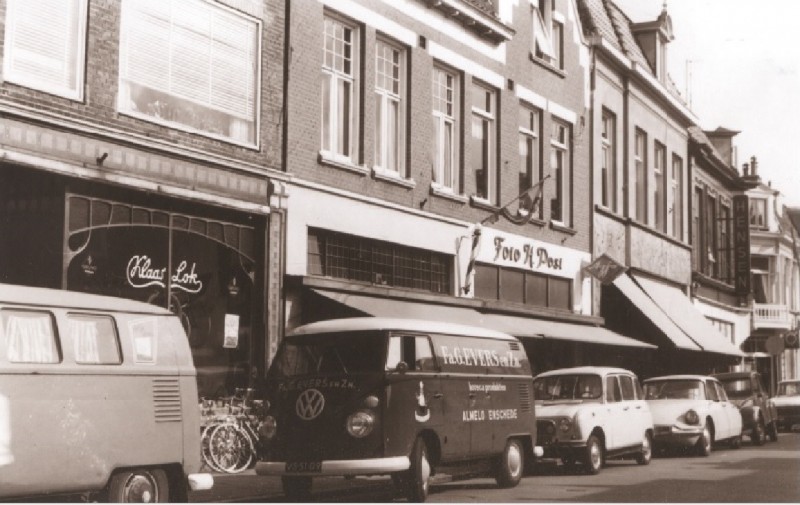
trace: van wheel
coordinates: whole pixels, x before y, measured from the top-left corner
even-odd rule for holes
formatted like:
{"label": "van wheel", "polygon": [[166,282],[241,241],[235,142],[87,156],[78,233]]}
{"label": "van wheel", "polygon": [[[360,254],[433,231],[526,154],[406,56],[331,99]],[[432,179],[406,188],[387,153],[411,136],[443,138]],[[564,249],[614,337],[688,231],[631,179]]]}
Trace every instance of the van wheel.
{"label": "van wheel", "polygon": [[428,456],[426,444],[422,438],[418,437],[416,440],[411,453],[411,464],[409,469],[405,475],[399,480],[403,488],[404,493],[409,502],[424,502],[428,496],[432,471]]}
{"label": "van wheel", "polygon": [[524,465],[524,454],[518,440],[512,439],[507,441],[504,451],[497,462],[497,466],[495,478],[498,484],[502,488],[509,488],[514,487],[519,484],[522,476]]}
{"label": "van wheel", "polygon": [[648,465],[652,458],[652,442],[650,433],[646,432],[643,439],[642,444],[642,448],[640,452],[635,455],[636,462],[640,465]]}
{"label": "van wheel", "polygon": [[311,495],[312,481],[312,477],[298,476],[282,476],[282,485],[283,491],[288,501],[293,502],[308,502]]}
{"label": "van wheel", "polygon": [[159,503],[170,502],[169,485],[166,473],[159,469],[135,469],[120,471],[114,474],[110,480],[108,490],[108,502],[123,503]]}
{"label": "van wheel", "polygon": [[598,474],[603,464],[603,448],[599,438],[595,435],[591,435],[587,441],[583,463],[584,463],[586,472],[593,475]]}

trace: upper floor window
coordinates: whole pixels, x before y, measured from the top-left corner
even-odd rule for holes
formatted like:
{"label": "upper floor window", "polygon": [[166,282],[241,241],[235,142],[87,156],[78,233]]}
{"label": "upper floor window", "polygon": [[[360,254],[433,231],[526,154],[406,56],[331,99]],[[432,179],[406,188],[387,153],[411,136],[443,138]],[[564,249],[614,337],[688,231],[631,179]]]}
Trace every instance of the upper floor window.
{"label": "upper floor window", "polygon": [[563,39],[564,26],[560,21],[553,20],[551,26],[551,38],[553,50],[553,58],[550,63],[555,67],[563,70],[564,66]]}
{"label": "upper floor window", "polygon": [[617,211],[617,193],[616,189],[617,179],[616,150],[616,118],[614,114],[609,111],[604,109],[602,114],[601,133],[602,166],[601,167],[601,204],[605,207],[615,212]]}
{"label": "upper floor window", "polygon": [[571,174],[571,129],[569,125],[553,118],[551,142],[551,170],[555,180],[556,190],[551,202],[551,219],[567,226],[571,226]]}
{"label": "upper floor window", "polygon": [[536,57],[544,60],[552,64],[560,60],[556,56],[555,47],[552,30],[553,24],[553,6],[554,0],[538,0],[538,3],[532,7],[533,28],[532,26],[534,44],[533,53]]}
{"label": "upper floor window", "polygon": [[326,14],[324,18],[322,80],[322,150],[327,153],[353,163],[357,161],[358,141],[359,95],[358,91],[359,47],[358,28],[354,25]]}
{"label": "upper floor window", "polygon": [[719,263],[719,278],[726,282],[731,283],[733,278],[733,263],[731,260],[733,247],[731,229],[731,218],[732,220],[730,205],[721,202],[720,207],[720,217],[718,223],[718,240],[719,248],[717,256]]}
{"label": "upper floor window", "polygon": [[635,217],[638,222],[643,223],[647,222],[648,199],[647,182],[647,134],[643,131],[637,128],[635,132],[634,149],[634,177],[635,199]]}
{"label": "upper floor window", "polygon": [[763,228],[767,228],[767,200],[762,198],[750,198],[750,225],[754,227]]}
{"label": "upper floor window", "polygon": [[250,146],[256,145],[258,137],[259,57],[259,40],[260,26],[258,21],[220,5],[200,0],[124,0],[122,7],[120,62],[119,110],[148,120]]}
{"label": "upper floor window", "polygon": [[404,157],[405,145],[405,115],[404,111],[405,103],[405,51],[399,47],[379,39],[376,44],[376,75],[375,90],[376,94],[375,147],[375,165],[400,176],[405,176],[405,161]]}
{"label": "upper floor window", "polygon": [[435,67],[433,71],[432,89],[433,105],[434,146],[433,180],[436,184],[455,193],[459,192],[458,148],[459,90],[459,79],[456,73],[440,67]]}
{"label": "upper floor window", "polygon": [[[518,184],[518,194],[521,195],[531,188],[541,180],[542,176],[541,155],[541,139],[540,132],[541,114],[539,110],[523,104],[520,108],[519,141],[519,152],[520,158]],[[539,203],[537,217],[541,218],[542,207]],[[520,202],[520,208],[531,208],[523,203],[530,202]]]}
{"label": "upper floor window", "polygon": [[706,220],[704,224],[705,242],[705,249],[703,252],[706,258],[706,268],[704,268],[704,272],[709,275],[716,278],[718,277],[718,260],[717,255],[719,247],[717,240],[718,237],[717,228],[718,223],[717,218],[717,198],[709,193],[706,197],[705,209],[703,214]]}
{"label": "upper floor window", "polygon": [[684,214],[683,209],[683,160],[678,156],[673,153],[672,162],[671,187],[672,193],[672,204],[671,208],[672,218],[672,236],[679,240],[683,241],[683,218]]}
{"label": "upper floor window", "polygon": [[658,230],[662,232],[666,232],[666,178],[665,174],[666,158],[666,147],[656,140],[654,148],[653,177],[654,184],[652,195],[654,210],[652,225]]}
{"label": "upper floor window", "polygon": [[496,204],[497,194],[496,145],[496,115],[497,99],[496,92],[478,83],[474,83],[472,90],[472,143],[471,158],[476,187],[476,197]]}
{"label": "upper floor window", "polygon": [[83,91],[85,37],[87,14],[87,0],[8,0],[6,4],[5,37],[2,79],[31,88],[75,100],[83,100]]}

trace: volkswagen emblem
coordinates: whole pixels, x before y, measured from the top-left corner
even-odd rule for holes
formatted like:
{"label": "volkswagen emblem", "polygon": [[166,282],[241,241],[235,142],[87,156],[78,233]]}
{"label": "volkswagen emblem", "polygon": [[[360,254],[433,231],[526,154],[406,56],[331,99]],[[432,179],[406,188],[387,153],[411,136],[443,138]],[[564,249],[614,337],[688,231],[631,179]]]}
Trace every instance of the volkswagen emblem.
{"label": "volkswagen emblem", "polygon": [[316,389],[307,389],[300,394],[296,402],[296,413],[299,418],[303,420],[309,421],[314,419],[320,415],[324,409],[325,401],[323,394]]}

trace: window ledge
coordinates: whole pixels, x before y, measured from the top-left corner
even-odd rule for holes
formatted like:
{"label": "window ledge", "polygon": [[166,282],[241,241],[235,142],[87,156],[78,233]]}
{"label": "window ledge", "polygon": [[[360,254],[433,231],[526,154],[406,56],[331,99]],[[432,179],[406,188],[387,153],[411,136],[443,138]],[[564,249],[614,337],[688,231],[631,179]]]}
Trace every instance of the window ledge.
{"label": "window ledge", "polygon": [[400,176],[397,172],[386,170],[376,166],[375,165],[372,169],[373,176],[377,179],[401,186],[412,190],[416,186],[416,182],[412,179],[407,179]]}
{"label": "window ledge", "polygon": [[529,57],[532,62],[553,73],[562,78],[567,78],[567,73],[563,70],[553,65],[549,62],[543,59],[536,56],[533,52],[529,52]]}
{"label": "window ledge", "polygon": [[626,218],[619,214],[600,204],[595,204],[595,211],[599,214],[624,224],[626,223],[628,218]]}
{"label": "window ledge", "polygon": [[499,212],[500,208],[488,200],[482,198],[475,195],[470,195],[470,201],[471,205],[477,208],[493,212]]}
{"label": "window ledge", "polygon": [[345,170],[364,176],[369,175],[369,169],[366,167],[354,164],[349,158],[340,157],[329,152],[325,151],[319,151],[318,162],[322,164]]}
{"label": "window ledge", "polygon": [[574,229],[560,222],[556,221],[550,221],[550,227],[552,230],[562,232],[573,236],[577,234],[577,230]]}
{"label": "window ledge", "polygon": [[452,200],[463,204],[468,202],[467,197],[454,193],[452,189],[435,183],[431,183],[430,191],[432,195]]}

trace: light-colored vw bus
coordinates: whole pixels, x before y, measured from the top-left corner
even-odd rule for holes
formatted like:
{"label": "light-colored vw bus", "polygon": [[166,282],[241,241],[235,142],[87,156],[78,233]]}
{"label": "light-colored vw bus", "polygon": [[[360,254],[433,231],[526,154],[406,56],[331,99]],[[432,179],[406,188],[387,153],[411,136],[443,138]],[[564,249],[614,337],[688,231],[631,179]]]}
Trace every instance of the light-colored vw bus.
{"label": "light-colored vw bus", "polygon": [[139,302],[73,292],[0,284],[0,500],[16,500],[45,496],[54,497],[79,494],[88,500],[106,500],[116,502],[146,502],[187,501],[188,489],[208,489],[214,484],[210,474],[200,472],[200,429],[196,377],[188,342],[179,320],[167,310]]}
{"label": "light-colored vw bus", "polygon": [[516,486],[535,453],[535,424],[531,372],[525,351],[514,337],[494,331],[460,325],[407,319],[354,318],[319,322],[300,327],[283,340],[268,375],[268,412],[261,435],[267,446],[266,457],[255,466],[258,475],[281,475],[288,500],[308,499],[313,476],[391,474],[396,486],[410,501],[425,501],[431,476],[439,469],[474,471],[478,463],[486,465],[502,487]]}

